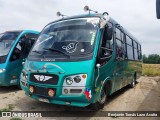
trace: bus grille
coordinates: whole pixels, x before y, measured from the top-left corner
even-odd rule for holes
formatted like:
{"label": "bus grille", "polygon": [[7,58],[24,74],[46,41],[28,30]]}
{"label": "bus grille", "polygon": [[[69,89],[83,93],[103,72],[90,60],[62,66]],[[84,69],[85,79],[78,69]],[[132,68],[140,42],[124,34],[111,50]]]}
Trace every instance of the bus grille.
{"label": "bus grille", "polygon": [[57,75],[49,74],[35,73],[37,74],[32,73],[30,76],[30,81],[33,82],[43,84],[57,85],[58,84],[59,76]]}
{"label": "bus grille", "polygon": [[[36,94],[44,96],[48,96],[48,88],[35,86],[34,85],[35,91],[33,94]],[[54,90],[55,92],[55,89]]]}

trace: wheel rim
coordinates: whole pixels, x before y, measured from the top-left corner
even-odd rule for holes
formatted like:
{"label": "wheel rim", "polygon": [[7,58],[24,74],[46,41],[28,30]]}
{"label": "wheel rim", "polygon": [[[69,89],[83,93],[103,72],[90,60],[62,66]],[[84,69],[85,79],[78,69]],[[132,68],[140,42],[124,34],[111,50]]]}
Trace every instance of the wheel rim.
{"label": "wheel rim", "polygon": [[101,104],[105,103],[106,99],[106,94],[104,90],[101,92],[101,93],[99,101],[100,105]]}

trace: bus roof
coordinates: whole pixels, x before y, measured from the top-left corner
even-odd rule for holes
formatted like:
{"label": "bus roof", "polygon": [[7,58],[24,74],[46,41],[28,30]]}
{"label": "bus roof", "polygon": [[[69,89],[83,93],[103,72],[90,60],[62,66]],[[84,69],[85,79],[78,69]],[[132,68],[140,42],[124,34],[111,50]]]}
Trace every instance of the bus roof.
{"label": "bus roof", "polygon": [[[88,14],[84,14],[72,16],[62,18],[54,21],[48,24],[48,25],[53,23],[65,20],[73,19],[78,18],[92,17],[98,17],[103,18],[103,15],[100,13],[92,13]],[[129,32],[128,33],[128,29],[127,31],[124,27],[123,30],[127,36],[128,36],[139,44],[141,43]],[[113,26],[114,25],[118,24],[121,25],[111,17],[110,16],[110,20],[109,20],[112,24],[113,22]]]}

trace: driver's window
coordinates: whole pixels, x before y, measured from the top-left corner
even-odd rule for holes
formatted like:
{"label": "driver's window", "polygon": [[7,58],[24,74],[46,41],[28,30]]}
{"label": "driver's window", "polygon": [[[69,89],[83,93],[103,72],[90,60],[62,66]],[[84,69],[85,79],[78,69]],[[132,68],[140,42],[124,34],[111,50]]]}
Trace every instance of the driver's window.
{"label": "driver's window", "polygon": [[14,61],[20,59],[25,59],[28,55],[32,46],[34,43],[36,39],[37,36],[38,38],[38,35],[37,34],[29,33],[28,34],[24,34],[23,37],[22,35],[19,41],[14,49],[14,50],[11,56],[10,61]]}
{"label": "driver's window", "polygon": [[105,48],[103,49],[101,49],[101,57],[107,57],[112,55],[113,45],[113,38],[112,34],[113,30],[112,32],[113,28],[111,27],[113,27],[111,23],[108,23],[106,27],[105,27],[102,43],[101,48]]}

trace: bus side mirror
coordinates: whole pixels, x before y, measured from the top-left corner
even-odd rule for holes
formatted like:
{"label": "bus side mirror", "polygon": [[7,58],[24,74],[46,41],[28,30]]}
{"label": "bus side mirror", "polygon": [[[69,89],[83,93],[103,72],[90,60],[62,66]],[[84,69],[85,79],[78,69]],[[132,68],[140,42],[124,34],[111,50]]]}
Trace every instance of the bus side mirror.
{"label": "bus side mirror", "polygon": [[156,7],[157,19],[160,19],[160,0],[156,0]]}

